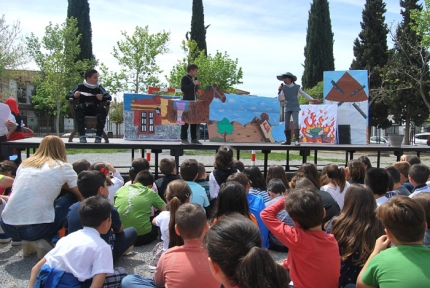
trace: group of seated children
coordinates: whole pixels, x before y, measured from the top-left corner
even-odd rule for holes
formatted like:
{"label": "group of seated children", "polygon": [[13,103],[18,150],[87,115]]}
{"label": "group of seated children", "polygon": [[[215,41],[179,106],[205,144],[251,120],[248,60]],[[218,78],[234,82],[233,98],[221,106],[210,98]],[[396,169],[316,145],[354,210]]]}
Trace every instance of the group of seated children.
{"label": "group of seated children", "polygon": [[[256,166],[245,170],[233,160],[233,148],[222,145],[215,156],[214,171],[207,177],[204,165],[192,159],[183,160],[178,175],[175,160],[166,158],[160,161],[160,170],[165,176],[155,181],[147,161],[141,158],[134,160],[129,172],[131,181],[123,186],[124,180],[112,165],[100,161],[91,165],[85,160],[74,162],[73,169],[78,173],[77,187],[84,200],[69,206],[65,224],[67,233],[32,269],[29,287],[134,287],[282,287],[424,287],[430,283],[430,270],[425,268],[430,259],[430,229],[430,189],[427,183],[430,173],[428,167],[420,163],[398,162],[386,168],[372,168],[367,156],[350,161],[345,169],[334,164],[327,165],[319,176],[316,165],[309,163],[303,164],[289,183],[282,166],[272,165],[266,178]],[[154,247],[149,269],[155,275],[151,280],[135,274],[126,276],[125,269],[114,269],[113,262],[136,246],[146,245],[158,238],[160,233],[161,241]],[[9,188],[13,181],[13,172],[6,172],[1,163],[0,188]],[[282,265],[276,264],[266,249],[289,253]],[[2,196],[2,207],[7,206],[7,196]]]}

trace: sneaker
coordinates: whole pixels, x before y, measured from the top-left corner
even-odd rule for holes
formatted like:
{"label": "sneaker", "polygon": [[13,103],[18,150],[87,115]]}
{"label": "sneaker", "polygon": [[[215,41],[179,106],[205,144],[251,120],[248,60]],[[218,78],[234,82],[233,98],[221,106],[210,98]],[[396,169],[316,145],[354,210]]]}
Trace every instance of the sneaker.
{"label": "sneaker", "polygon": [[94,142],[95,143],[101,143],[101,140],[102,138],[98,136],[96,136]]}
{"label": "sneaker", "polygon": [[130,253],[132,250],[134,246],[135,245],[130,246],[123,254],[124,256]]}
{"label": "sneaker", "polygon": [[192,144],[201,145],[203,144],[197,139],[192,139],[191,142]]}
{"label": "sneaker", "polygon": [[12,238],[11,245],[13,246],[17,246],[22,245],[22,241],[20,240],[13,240]]}
{"label": "sneaker", "polygon": [[190,142],[186,139],[182,140],[181,139],[181,144],[190,144]]}
{"label": "sneaker", "polygon": [[1,233],[0,236],[0,243],[3,244],[9,243],[11,241],[11,237],[10,237],[6,234],[5,233]]}
{"label": "sneaker", "polygon": [[81,143],[87,143],[86,137],[85,136],[81,136],[80,138],[79,136],[80,142]]}

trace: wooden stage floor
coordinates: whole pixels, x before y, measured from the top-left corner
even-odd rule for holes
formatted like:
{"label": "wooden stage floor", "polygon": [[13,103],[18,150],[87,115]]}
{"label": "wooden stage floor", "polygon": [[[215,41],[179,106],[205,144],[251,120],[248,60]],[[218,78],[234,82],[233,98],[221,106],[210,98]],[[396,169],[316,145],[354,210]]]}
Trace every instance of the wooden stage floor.
{"label": "wooden stage floor", "polygon": [[[397,156],[397,162],[404,152],[416,152],[417,156],[422,152],[430,151],[430,146],[420,146],[404,145],[399,147],[395,146],[386,146],[374,144],[366,145],[330,144],[301,144],[300,146],[288,145],[280,145],[280,143],[224,143],[236,149],[237,159],[240,159],[240,151],[248,151],[252,150],[261,151],[264,155],[264,174],[266,175],[268,164],[268,154],[272,151],[286,151],[286,163],[285,167],[286,171],[290,171],[289,158],[289,151],[299,151],[302,158],[302,163],[308,162],[308,157],[312,150],[314,153],[313,162],[318,165],[317,160],[318,151],[343,151],[345,154],[345,164],[353,158],[354,153],[358,151],[365,152],[376,152],[377,156],[377,168],[380,164],[381,153],[392,153]],[[170,150],[170,155],[174,157],[178,166],[179,164],[179,157],[183,155],[183,150],[211,150],[216,151],[223,143],[217,142],[201,141],[202,145],[189,144],[185,145],[179,142],[163,141],[130,141],[122,139],[110,138],[108,143],[93,143],[93,138],[87,138],[88,143],[79,143],[77,138],[72,142],[67,142],[68,138],[61,138],[65,143],[66,147],[71,149],[76,148],[107,149],[132,149],[131,156],[133,160],[135,150],[146,149],[151,149],[151,152],[155,154],[156,164],[158,167],[158,154],[165,150]],[[13,148],[27,150],[27,155],[30,155],[31,149],[37,149],[43,137],[33,137],[20,140],[1,143],[2,155],[13,155]]]}

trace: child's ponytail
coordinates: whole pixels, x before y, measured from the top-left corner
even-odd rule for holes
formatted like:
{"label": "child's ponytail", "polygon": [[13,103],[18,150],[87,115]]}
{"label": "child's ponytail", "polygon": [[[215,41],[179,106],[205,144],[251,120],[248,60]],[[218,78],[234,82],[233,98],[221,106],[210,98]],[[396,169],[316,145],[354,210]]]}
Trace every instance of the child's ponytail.
{"label": "child's ponytail", "polygon": [[191,197],[192,191],[186,182],[181,179],[177,179],[169,183],[166,189],[165,196],[168,203],[168,208],[170,212],[169,231],[169,248],[183,245],[184,243],[183,239],[178,235],[176,234],[175,227],[176,222],[175,221],[175,214],[178,209],[182,204],[186,203],[189,198]]}
{"label": "child's ponytail", "polygon": [[346,175],[345,170],[343,167],[339,167],[335,164],[329,164],[325,166],[323,170],[325,170],[326,174],[330,181],[334,183],[335,185],[340,187],[340,192],[342,193],[346,185]]}

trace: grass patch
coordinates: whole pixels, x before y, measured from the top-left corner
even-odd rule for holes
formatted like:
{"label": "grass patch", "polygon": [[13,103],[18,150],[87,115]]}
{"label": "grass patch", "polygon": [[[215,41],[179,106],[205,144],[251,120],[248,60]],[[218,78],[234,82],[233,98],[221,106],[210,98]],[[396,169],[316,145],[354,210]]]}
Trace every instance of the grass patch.
{"label": "grass patch", "polygon": [[70,149],[72,148],[67,148],[66,151],[67,155],[84,154],[90,154],[99,153],[97,154],[104,153],[111,154],[116,153],[127,152],[131,150],[127,149],[96,149],[88,148],[86,149],[82,148],[78,148]]}

